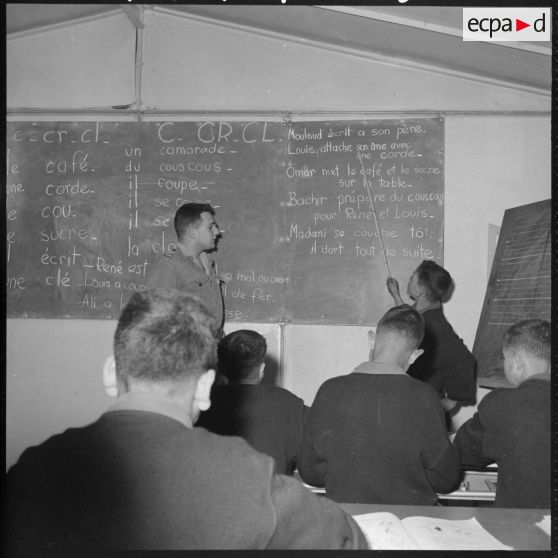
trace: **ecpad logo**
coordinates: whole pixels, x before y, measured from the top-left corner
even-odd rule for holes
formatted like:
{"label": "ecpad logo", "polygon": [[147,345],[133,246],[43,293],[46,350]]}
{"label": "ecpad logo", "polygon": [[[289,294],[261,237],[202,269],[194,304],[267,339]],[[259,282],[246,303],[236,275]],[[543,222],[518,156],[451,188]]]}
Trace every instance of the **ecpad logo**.
{"label": "ecpad logo", "polygon": [[551,12],[550,8],[463,8],[463,41],[474,41],[501,42],[508,41],[550,41]]}

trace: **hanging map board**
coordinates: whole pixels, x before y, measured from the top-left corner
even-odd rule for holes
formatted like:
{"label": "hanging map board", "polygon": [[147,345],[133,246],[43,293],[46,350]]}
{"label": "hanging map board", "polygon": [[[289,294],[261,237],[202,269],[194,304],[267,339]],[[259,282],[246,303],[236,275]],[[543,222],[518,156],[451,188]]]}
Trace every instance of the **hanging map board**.
{"label": "hanging map board", "polygon": [[374,324],[392,303],[385,285],[387,271],[383,253],[384,248],[392,275],[404,283],[423,258],[443,262],[443,120],[439,119],[316,122],[240,121],[62,122],[7,122],[7,304],[9,317],[116,319],[132,292],[142,290],[162,253],[176,249],[173,215],[183,202],[211,202],[223,234],[214,255],[224,286],[226,321],[344,324]]}
{"label": "hanging map board", "polygon": [[534,318],[550,320],[551,308],[551,199],[510,209],[505,212],[475,339],[473,351],[478,363],[478,382],[480,386],[492,388],[499,387],[510,387],[503,373],[502,337],[507,328],[520,320]]}

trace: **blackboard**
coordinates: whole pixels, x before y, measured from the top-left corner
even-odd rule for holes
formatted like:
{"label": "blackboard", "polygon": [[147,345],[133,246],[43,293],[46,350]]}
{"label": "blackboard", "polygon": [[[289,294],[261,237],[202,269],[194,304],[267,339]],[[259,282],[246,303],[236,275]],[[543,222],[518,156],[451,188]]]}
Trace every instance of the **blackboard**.
{"label": "blackboard", "polygon": [[478,382],[480,386],[492,388],[501,387],[511,387],[505,378],[503,368],[502,337],[507,328],[520,320],[534,318],[550,320],[551,310],[551,199],[506,210],[504,216],[474,343],[473,351],[478,363]]}
{"label": "blackboard", "polygon": [[143,289],[162,252],[174,250],[176,240],[172,220],[177,207],[188,201],[210,202],[216,209],[218,222],[224,233],[214,257],[224,285],[226,321],[344,324],[374,324],[392,303],[385,287],[387,270],[377,232],[380,228],[390,272],[403,283],[422,259],[443,260],[443,119],[337,121],[333,122],[207,121],[116,122],[112,121],[7,122],[7,308],[9,317],[116,319],[132,292]]}

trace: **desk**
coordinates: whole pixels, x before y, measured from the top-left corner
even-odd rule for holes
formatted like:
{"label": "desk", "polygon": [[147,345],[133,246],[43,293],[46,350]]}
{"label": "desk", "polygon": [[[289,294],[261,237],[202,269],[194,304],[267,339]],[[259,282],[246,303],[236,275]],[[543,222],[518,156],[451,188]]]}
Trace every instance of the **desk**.
{"label": "desk", "polygon": [[[448,501],[484,501],[493,502],[495,499],[495,494],[497,478],[497,471],[487,469],[478,471],[467,470],[463,471],[463,478],[458,489],[450,493],[446,494],[438,493],[439,500]],[[326,495],[325,487],[318,487],[310,485],[304,482],[297,471],[293,475],[309,489],[316,494]]]}
{"label": "desk", "polygon": [[495,500],[497,479],[497,470],[486,469],[477,471],[469,470],[462,471],[463,478],[458,489],[450,493],[446,494],[438,493],[439,500],[476,501],[485,501],[492,502]]}
{"label": "desk", "polygon": [[342,509],[353,515],[376,512],[391,512],[400,519],[410,516],[423,516],[457,520],[469,519],[473,517],[490,533],[505,545],[511,546],[515,550],[551,550],[550,536],[534,524],[542,520],[544,515],[550,515],[550,510],[533,509],[448,507],[436,506],[411,506],[368,504],[341,504]]}

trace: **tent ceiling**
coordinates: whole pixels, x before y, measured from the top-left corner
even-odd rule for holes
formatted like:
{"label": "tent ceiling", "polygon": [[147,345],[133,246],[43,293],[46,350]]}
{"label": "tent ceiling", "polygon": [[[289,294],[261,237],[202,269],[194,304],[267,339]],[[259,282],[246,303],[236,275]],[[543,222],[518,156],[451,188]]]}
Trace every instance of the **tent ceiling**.
{"label": "tent ceiling", "polygon": [[[426,65],[446,71],[461,72],[473,76],[506,82],[513,86],[539,89],[551,93],[551,43],[501,43],[463,42],[461,38],[462,9],[453,7],[361,6],[341,6],[227,5],[173,4],[125,5],[128,17],[130,8],[140,10],[142,5],[145,9],[160,11],[180,17],[197,18],[222,24],[291,36],[298,40],[315,42],[335,48],[348,49],[370,56],[404,60],[413,63]],[[6,30],[8,35],[36,30],[46,26],[69,22],[86,17],[105,15],[123,9],[117,4],[12,4],[6,4]]]}

